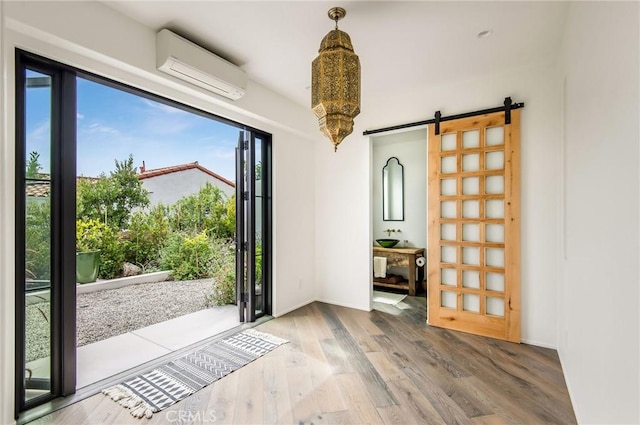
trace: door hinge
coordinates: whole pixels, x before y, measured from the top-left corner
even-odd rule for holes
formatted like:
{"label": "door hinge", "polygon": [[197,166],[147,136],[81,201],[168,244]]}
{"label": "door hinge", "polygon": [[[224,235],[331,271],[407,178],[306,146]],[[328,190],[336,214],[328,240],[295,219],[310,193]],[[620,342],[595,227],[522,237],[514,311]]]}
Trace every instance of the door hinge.
{"label": "door hinge", "polygon": [[240,248],[242,251],[246,251],[248,248],[247,242],[241,242],[240,244]]}
{"label": "door hinge", "polygon": [[248,303],[249,299],[249,294],[247,293],[242,293],[241,296],[241,302],[246,303]]}
{"label": "door hinge", "polygon": [[244,150],[248,150],[249,148],[249,142],[248,140],[244,140],[243,143],[243,148]]}
{"label": "door hinge", "polygon": [[249,200],[249,193],[250,192],[247,191],[243,192],[243,200]]}

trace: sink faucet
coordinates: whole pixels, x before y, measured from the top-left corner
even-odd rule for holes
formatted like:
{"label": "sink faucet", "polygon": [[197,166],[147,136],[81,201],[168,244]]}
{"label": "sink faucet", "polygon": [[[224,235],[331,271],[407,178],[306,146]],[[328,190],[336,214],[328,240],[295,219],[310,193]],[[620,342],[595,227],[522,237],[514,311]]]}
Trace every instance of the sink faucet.
{"label": "sink faucet", "polygon": [[391,234],[392,233],[396,233],[396,232],[400,233],[401,231],[400,229],[394,230],[396,229],[388,229],[384,230],[388,235],[389,238]]}

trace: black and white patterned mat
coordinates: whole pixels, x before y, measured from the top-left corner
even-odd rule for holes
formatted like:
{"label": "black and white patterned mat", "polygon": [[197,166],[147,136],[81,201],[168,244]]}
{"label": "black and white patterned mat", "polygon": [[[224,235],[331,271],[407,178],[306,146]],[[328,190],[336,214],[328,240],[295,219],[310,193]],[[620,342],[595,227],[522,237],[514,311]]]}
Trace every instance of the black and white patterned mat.
{"label": "black and white patterned mat", "polygon": [[133,416],[140,418],[144,417],[151,418],[153,414],[166,408],[269,352],[288,341],[253,329],[248,329],[211,344],[185,356],[102,391],[106,395],[126,408],[130,409]]}

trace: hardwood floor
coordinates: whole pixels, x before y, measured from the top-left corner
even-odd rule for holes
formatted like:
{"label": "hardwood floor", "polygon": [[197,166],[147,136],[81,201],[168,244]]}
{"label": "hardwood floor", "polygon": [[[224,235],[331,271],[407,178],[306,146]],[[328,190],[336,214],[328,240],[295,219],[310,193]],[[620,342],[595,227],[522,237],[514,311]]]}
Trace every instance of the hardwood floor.
{"label": "hardwood floor", "polygon": [[285,338],[290,342],[149,419],[134,419],[128,411],[101,393],[34,421],[38,424],[262,424],[507,424],[572,424],[576,423],[556,351],[523,344],[516,344],[430,327],[425,324],[425,298],[408,297],[397,306],[375,303],[375,311],[367,312],[319,303],[313,303],[286,315],[259,325],[257,329]]}

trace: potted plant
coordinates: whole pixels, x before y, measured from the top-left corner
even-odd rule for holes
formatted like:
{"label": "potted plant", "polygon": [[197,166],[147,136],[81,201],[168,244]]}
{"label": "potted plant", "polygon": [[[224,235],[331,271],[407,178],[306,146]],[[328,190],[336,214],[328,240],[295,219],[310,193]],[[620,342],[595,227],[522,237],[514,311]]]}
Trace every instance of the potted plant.
{"label": "potted plant", "polygon": [[87,220],[89,221],[78,220],[76,226],[76,281],[81,284],[93,282],[97,280],[100,262],[100,251],[99,247],[101,246],[100,233],[95,231],[96,227],[93,222],[97,220]]}

